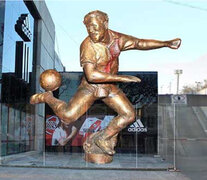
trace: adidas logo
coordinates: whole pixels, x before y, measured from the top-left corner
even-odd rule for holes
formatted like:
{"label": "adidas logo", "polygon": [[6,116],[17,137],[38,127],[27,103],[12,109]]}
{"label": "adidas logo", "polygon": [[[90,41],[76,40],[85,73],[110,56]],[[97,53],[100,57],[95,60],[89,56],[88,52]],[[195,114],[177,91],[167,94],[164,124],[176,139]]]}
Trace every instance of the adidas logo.
{"label": "adidas logo", "polygon": [[128,129],[128,132],[147,132],[147,127],[146,129],[140,119],[138,119],[131,125],[130,126]]}

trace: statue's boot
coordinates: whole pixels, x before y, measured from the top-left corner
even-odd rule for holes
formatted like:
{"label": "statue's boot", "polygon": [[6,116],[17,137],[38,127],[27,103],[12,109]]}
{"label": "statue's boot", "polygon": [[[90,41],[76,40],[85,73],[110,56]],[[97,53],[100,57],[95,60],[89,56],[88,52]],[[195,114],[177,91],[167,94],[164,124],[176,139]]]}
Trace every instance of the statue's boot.
{"label": "statue's boot", "polygon": [[47,92],[35,94],[31,96],[30,100],[30,104],[37,104],[46,102],[46,98],[54,97],[53,96],[53,95],[51,91],[47,91]]}
{"label": "statue's boot", "polygon": [[102,149],[102,151],[110,155],[114,155],[115,154],[114,147],[114,142],[111,141],[111,139],[106,138],[104,134],[104,130],[103,133],[102,133],[98,136],[96,137],[94,142],[95,142],[96,145],[101,149]]}

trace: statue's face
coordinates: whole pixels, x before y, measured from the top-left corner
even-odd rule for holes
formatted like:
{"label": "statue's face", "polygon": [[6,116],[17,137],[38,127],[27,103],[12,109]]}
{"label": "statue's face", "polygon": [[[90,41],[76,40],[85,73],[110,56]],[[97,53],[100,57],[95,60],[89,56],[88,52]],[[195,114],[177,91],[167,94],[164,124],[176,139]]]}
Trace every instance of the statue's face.
{"label": "statue's face", "polygon": [[91,18],[86,25],[86,26],[89,36],[93,42],[98,43],[96,42],[101,42],[103,40],[107,30],[107,26],[106,23],[104,23],[96,18]]}

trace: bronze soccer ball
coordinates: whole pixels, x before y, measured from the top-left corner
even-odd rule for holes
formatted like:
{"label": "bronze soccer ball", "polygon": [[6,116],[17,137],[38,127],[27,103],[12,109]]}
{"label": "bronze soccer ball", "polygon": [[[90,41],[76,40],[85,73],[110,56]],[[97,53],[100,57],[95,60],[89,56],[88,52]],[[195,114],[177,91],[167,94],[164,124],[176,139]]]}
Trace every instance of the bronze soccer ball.
{"label": "bronze soccer ball", "polygon": [[52,69],[47,69],[49,70],[45,70],[42,74],[41,72],[40,79],[40,83],[41,87],[47,91],[54,91],[60,87],[61,83],[61,76],[56,70]]}

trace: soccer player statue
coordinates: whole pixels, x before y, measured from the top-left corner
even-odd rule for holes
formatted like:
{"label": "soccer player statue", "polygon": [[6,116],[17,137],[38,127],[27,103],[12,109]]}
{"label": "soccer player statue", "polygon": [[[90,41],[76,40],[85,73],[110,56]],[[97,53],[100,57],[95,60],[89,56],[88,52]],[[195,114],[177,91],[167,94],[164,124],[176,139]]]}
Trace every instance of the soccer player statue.
{"label": "soccer player statue", "polygon": [[33,95],[30,100],[31,104],[46,103],[52,108],[54,112],[63,122],[67,124],[75,121],[87,111],[94,102],[95,100],[100,99],[118,114],[109,124],[105,129],[91,135],[84,143],[85,157],[86,161],[97,163],[106,163],[111,162],[115,153],[114,148],[116,144],[118,133],[124,128],[135,120],[135,111],[132,105],[125,95],[113,82],[121,82],[125,83],[130,82],[135,82],[139,83],[141,80],[137,77],[125,75],[117,75],[119,66],[119,56],[122,51],[133,50],[148,50],[166,47],[173,49],[178,49],[181,43],[181,39],[178,38],[173,40],[163,41],[147,39],[141,39],[110,30],[108,27],[108,17],[106,13],[97,10],[89,13],[84,17],[84,23],[87,29],[88,35],[81,44],[80,49],[80,63],[83,68],[84,76],[82,79],[77,91],[73,98],[67,103],[53,97],[52,90],[47,90],[43,93]]}

